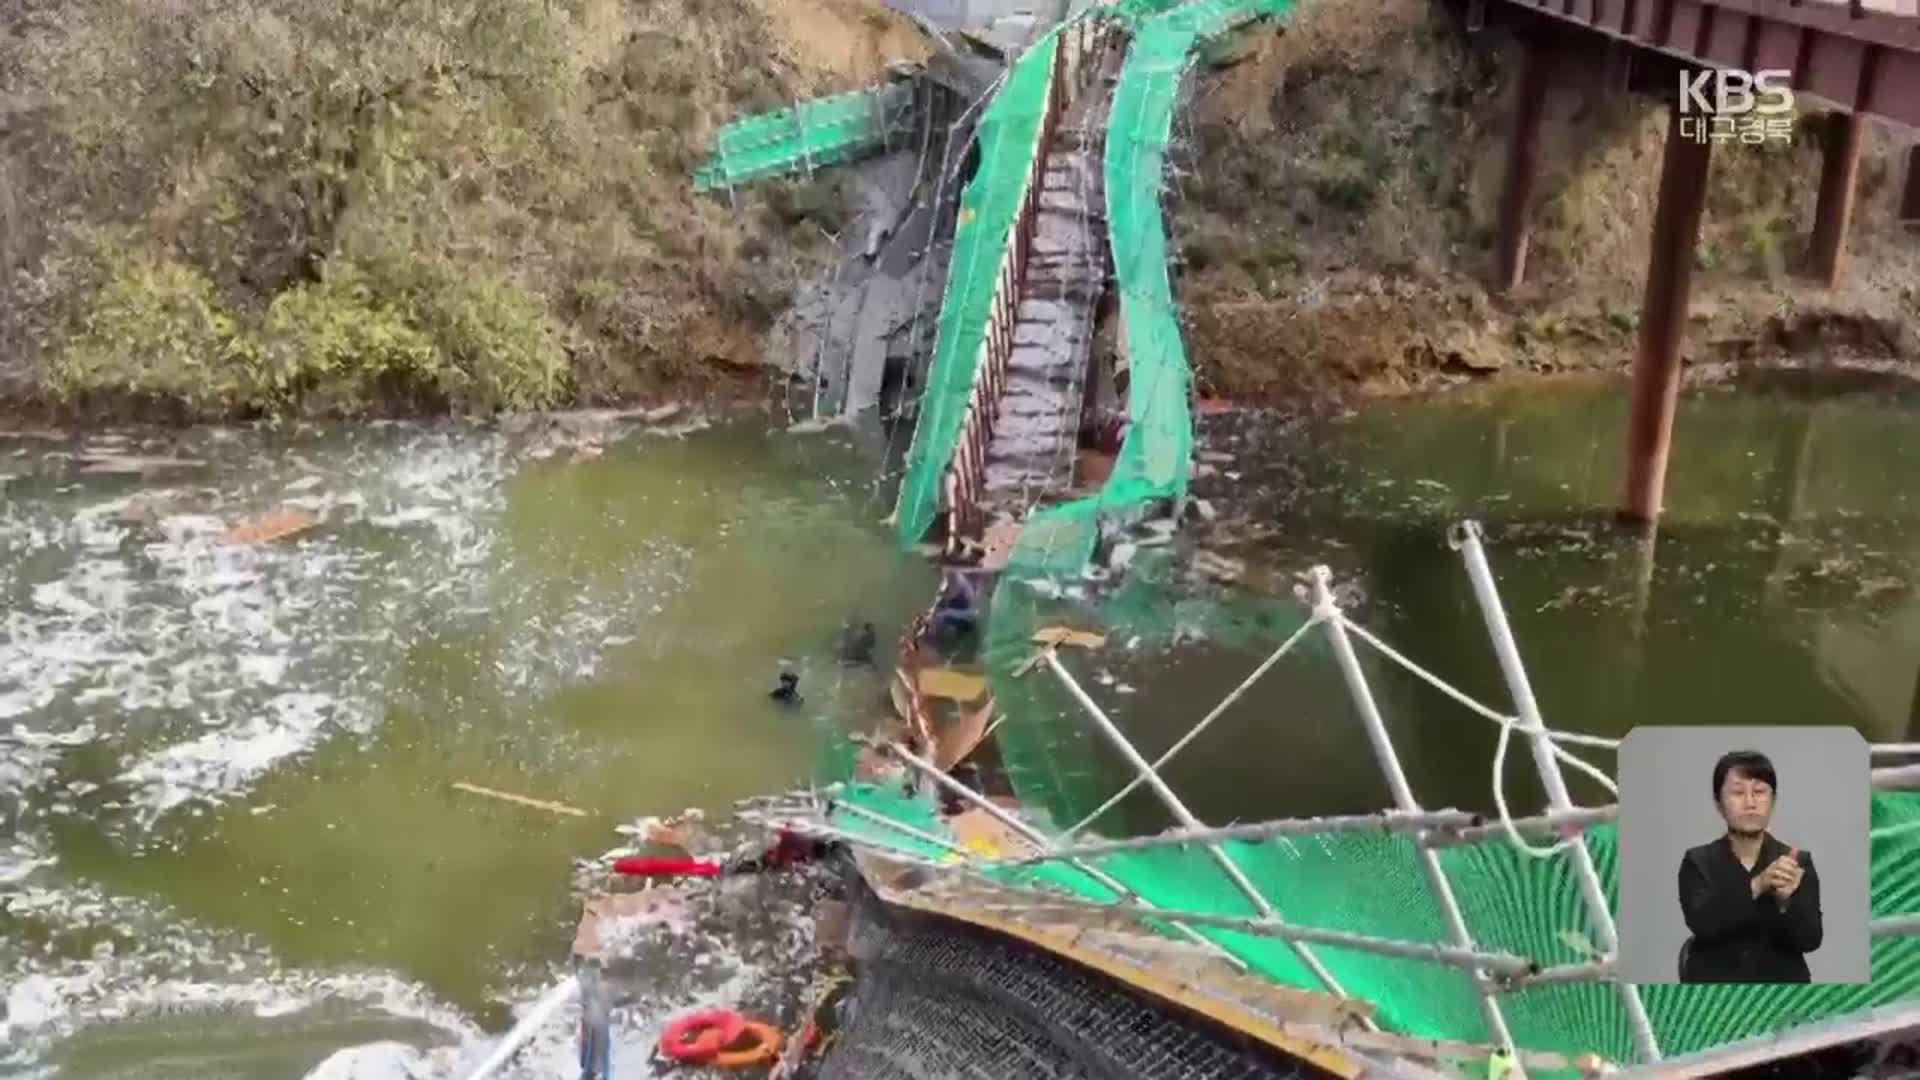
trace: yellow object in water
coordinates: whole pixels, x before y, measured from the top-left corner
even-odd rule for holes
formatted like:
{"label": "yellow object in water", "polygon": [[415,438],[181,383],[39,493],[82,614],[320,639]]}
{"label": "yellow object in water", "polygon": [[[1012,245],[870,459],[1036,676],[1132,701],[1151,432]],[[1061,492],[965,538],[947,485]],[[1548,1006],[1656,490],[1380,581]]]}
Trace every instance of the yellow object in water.
{"label": "yellow object in water", "polygon": [[1040,629],[1035,632],[1032,639],[1034,643],[1044,645],[1067,645],[1097,650],[1105,644],[1105,636],[1097,633],[1076,630],[1065,626],[1053,626]]}
{"label": "yellow object in water", "polygon": [[930,697],[943,698],[964,703],[976,701],[986,693],[986,681],[983,675],[972,674],[948,668],[929,668],[919,671],[918,680],[920,692]]}

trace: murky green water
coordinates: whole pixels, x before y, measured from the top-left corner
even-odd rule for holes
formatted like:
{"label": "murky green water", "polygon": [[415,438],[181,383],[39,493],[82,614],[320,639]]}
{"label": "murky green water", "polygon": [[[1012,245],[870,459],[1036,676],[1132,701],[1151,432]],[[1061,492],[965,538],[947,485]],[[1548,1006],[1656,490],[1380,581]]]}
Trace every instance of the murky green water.
{"label": "murky green water", "polygon": [[[0,801],[0,977],[13,984],[12,1009],[69,1021],[196,993],[266,1015],[188,1032],[127,1026],[68,1045],[70,1076],[184,1044],[231,1043],[221,1075],[290,1077],[312,1066],[316,1045],[362,1041],[389,1016],[475,1016],[497,1030],[502,1006],[544,983],[573,935],[570,864],[619,844],[614,825],[691,806],[709,809],[809,781],[820,724],[858,721],[887,706],[878,675],[836,663],[837,630],[850,613],[895,627],[926,603],[934,582],[921,560],[892,551],[867,485],[876,467],[831,436],[791,437],[737,425],[687,434],[616,436],[599,458],[529,457],[526,443],[480,429],[382,429],[289,436],[201,434],[145,451],[206,458],[210,466],[163,480],[87,477],[37,443],[0,445],[0,466],[15,474],[0,522],[0,593],[7,601],[0,655],[0,716],[10,720]],[[220,525],[291,503],[322,514],[311,533],[255,548],[215,543]],[[293,973],[333,977],[304,996],[367,1003],[299,1036],[279,1019],[303,995],[272,992]],[[461,781],[577,806],[584,819],[508,805],[453,789]],[[782,657],[801,670],[805,707],[785,712],[766,698]],[[38,1059],[15,1017],[15,1050],[0,1054],[0,1074]]]}
{"label": "murky green water", "polygon": [[[1231,550],[1251,563],[1299,572],[1321,562],[1358,589],[1357,619],[1426,668],[1502,712],[1513,708],[1458,555],[1446,546],[1445,527],[1470,516],[1487,527],[1489,556],[1545,718],[1553,726],[1619,737],[1639,723],[1853,724],[1874,742],[1920,738],[1915,698],[1920,666],[1920,601],[1914,594],[1920,525],[1910,463],[1920,459],[1920,398],[1894,385],[1785,377],[1688,394],[1678,418],[1664,521],[1653,540],[1612,520],[1622,489],[1627,385],[1612,379],[1472,392],[1437,401],[1380,403],[1352,416],[1284,427],[1237,417],[1216,425],[1212,447],[1238,456],[1198,483],[1234,533],[1268,532]],[[1321,634],[1282,663],[1174,763],[1171,779],[1208,820],[1375,809],[1391,802]],[[1424,803],[1491,811],[1495,727],[1360,648],[1414,788]],[[1263,651],[1201,647],[1180,649],[1127,674],[1138,693],[1096,692],[1154,753],[1169,745],[1264,659]],[[1515,805],[1539,806],[1539,787],[1523,742],[1508,753],[1508,792]],[[1137,828],[1163,820],[1145,796],[1126,804]],[[1575,797],[1601,800],[1598,787],[1576,777]],[[1611,769],[1610,754],[1584,751]]]}
{"label": "murky green water", "polygon": [[[546,982],[573,932],[570,862],[614,846],[616,823],[805,783],[822,724],[858,724],[886,707],[879,676],[835,663],[840,621],[857,611],[889,638],[932,594],[932,571],[891,547],[867,484],[879,464],[832,436],[792,437],[736,425],[706,431],[607,433],[604,456],[532,453],[541,437],[462,427],[266,434],[201,432],[138,451],[205,457],[207,468],[147,482],[79,473],[72,443],[0,442],[0,727],[0,965],[10,1028],[0,1040],[0,1076],[208,1076],[295,1077],[334,1047],[380,1039],[473,1041]],[[1916,401],[1883,388],[1754,387],[1689,396],[1680,418],[1666,520],[1654,544],[1612,525],[1625,423],[1625,384],[1609,381],[1379,405],[1344,419],[1290,425],[1244,417],[1215,423],[1205,450],[1236,455],[1196,488],[1211,500],[1249,563],[1299,570],[1323,561],[1360,591],[1356,617],[1442,676],[1504,709],[1508,701],[1445,525],[1469,515],[1488,525],[1492,561],[1550,724],[1617,735],[1639,722],[1850,722],[1878,741],[1909,738],[1920,641],[1913,587],[1920,534],[1907,463],[1920,459]],[[1281,666],[1170,770],[1196,811],[1211,819],[1381,807],[1388,797],[1326,649],[1315,645]],[[1427,804],[1489,808],[1493,726],[1374,662],[1375,685],[1416,789]],[[1168,745],[1259,662],[1260,652],[1205,644],[1096,660],[1136,693],[1089,684],[1150,753]],[[290,504],[322,515],[312,533],[260,547],[217,544],[221,527]],[[569,804],[589,816],[562,817],[454,791],[459,780]],[[780,657],[799,662],[808,707],[788,714],[764,697]],[[1524,749],[1508,765],[1516,805],[1538,797]],[[220,1007],[220,1013],[165,1017],[176,1006]]]}

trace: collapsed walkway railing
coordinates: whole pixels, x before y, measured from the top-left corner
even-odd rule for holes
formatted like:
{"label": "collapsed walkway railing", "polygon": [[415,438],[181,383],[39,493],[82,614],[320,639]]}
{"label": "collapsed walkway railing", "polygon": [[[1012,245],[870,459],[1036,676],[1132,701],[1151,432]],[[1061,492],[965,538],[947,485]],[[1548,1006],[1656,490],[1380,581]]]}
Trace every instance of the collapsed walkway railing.
{"label": "collapsed walkway railing", "polygon": [[694,189],[699,192],[733,188],[760,179],[844,163],[886,148],[896,134],[908,127],[915,110],[915,89],[909,81],[894,81],[869,89],[804,101],[787,108],[735,119],[715,133],[709,157],[694,174]]}
{"label": "collapsed walkway railing", "polygon": [[1013,347],[1019,300],[1024,287],[1050,143],[1062,115],[1099,69],[1093,59],[1110,47],[1117,32],[1097,5],[1056,26],[1015,60],[979,125],[980,166],[963,194],[935,340],[935,353],[892,519],[902,546],[918,545],[936,520],[945,517],[949,538],[977,535],[985,525],[977,508],[984,490],[988,446]]}
{"label": "collapsed walkway railing", "polygon": [[[1618,946],[1601,872],[1587,846],[1588,831],[1613,821],[1618,807],[1575,807],[1566,788],[1562,765],[1575,768],[1618,797],[1613,777],[1568,747],[1618,748],[1619,740],[1547,729],[1532,695],[1475,524],[1468,523],[1453,534],[1518,707],[1512,716],[1478,702],[1403,655],[1345,614],[1335,600],[1327,570],[1314,569],[1310,618],[1241,685],[1158,760],[1146,761],[1050,650],[1041,653],[1046,666],[1105,738],[1131,762],[1135,775],[1121,792],[1071,828],[1051,836],[933,769],[929,762],[895,748],[895,756],[949,792],[1012,827],[1039,849],[1030,853],[987,857],[940,834],[945,828],[929,809],[873,791],[841,789],[825,807],[796,805],[767,821],[819,832],[941,870],[982,877],[1016,897],[1012,908],[1119,912],[1156,927],[1176,922],[1189,937],[1198,931],[1244,960],[1248,953],[1220,933],[1280,939],[1330,993],[1348,996],[1314,953],[1315,947],[1442,965],[1468,977],[1494,1044],[1512,1053],[1543,1048],[1517,1046],[1502,1004],[1516,993],[1577,983],[1610,985],[1627,1026],[1631,1055],[1648,1064],[1661,1061],[1663,1049],[1638,986],[1621,980],[1614,967]],[[1299,646],[1313,626],[1323,626],[1396,800],[1396,808],[1376,814],[1292,819],[1212,829],[1187,812],[1162,775],[1167,764],[1281,659]],[[1412,836],[1428,891],[1446,926],[1446,944],[1295,923],[1274,913],[1272,900],[1223,845],[1287,837],[1358,835]],[[1494,782],[1497,822],[1453,810],[1423,810],[1408,787],[1390,736],[1351,643],[1355,639],[1500,728]],[[1551,964],[1478,940],[1458,902],[1448,902],[1455,885],[1436,853],[1492,840],[1524,854],[1523,862],[1568,864],[1597,947],[1586,961]],[[1872,920],[1869,931],[1879,943],[1899,939],[1902,952],[1875,966],[1884,982],[1779,1022],[1792,1031],[1808,1019],[1827,1025],[1879,1022],[1861,1010],[1893,1000],[1912,1004],[1914,1022],[1920,1025],[1920,972],[1908,954],[1920,927],[1920,912],[1897,908]],[[1184,848],[1202,848],[1237,891],[1261,896],[1251,917],[1145,901],[1156,892],[1137,872],[1143,864],[1111,861],[1149,852],[1171,855]],[[1887,861],[1874,890],[1907,905],[1920,896],[1920,886],[1881,893],[1891,869],[1920,869],[1920,844],[1891,843],[1898,836],[1920,842],[1920,798],[1885,794],[1920,789],[1920,766],[1875,769],[1876,811],[1902,819],[1874,830],[1874,844]],[[1181,825],[1163,834],[1119,840],[1074,839],[1132,790],[1149,786]],[[1527,738],[1550,805],[1544,813],[1519,819],[1511,816],[1497,769],[1516,730]],[[1691,1060],[1752,1031],[1729,1031],[1753,1018],[1718,1016],[1718,1030],[1704,1033],[1692,1014],[1678,1018],[1696,1025],[1681,1042]],[[1920,752],[1920,744],[1876,745],[1877,758]],[[1601,1044],[1607,1036],[1588,1022],[1569,1037]],[[1097,870],[1108,887],[1092,892],[1081,871]],[[1404,1033],[1431,1038],[1453,1037],[1443,1032],[1414,1030]],[[1545,847],[1528,841],[1541,835],[1558,839]],[[1608,1049],[1590,1046],[1550,1048],[1580,1052]]]}

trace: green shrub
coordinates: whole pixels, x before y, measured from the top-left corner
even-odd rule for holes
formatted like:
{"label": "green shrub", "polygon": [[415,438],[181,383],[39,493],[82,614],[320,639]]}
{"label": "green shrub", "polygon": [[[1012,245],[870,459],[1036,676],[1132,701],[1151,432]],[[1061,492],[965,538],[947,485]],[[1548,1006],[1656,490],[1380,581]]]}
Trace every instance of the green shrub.
{"label": "green shrub", "polygon": [[157,259],[107,242],[90,248],[98,286],[78,304],[70,334],[49,365],[48,382],[55,396],[70,399],[103,393],[177,402],[194,411],[217,411],[247,399],[257,376],[258,354],[235,320],[219,306],[212,282],[198,270],[168,259]]}
{"label": "green shrub", "polygon": [[562,392],[568,359],[547,320],[543,302],[505,280],[478,268],[464,273],[451,274],[441,287],[419,298],[415,313],[437,345],[442,361],[436,379],[446,399],[459,408],[482,411],[534,409],[552,405]]}
{"label": "green shrub", "polygon": [[395,392],[406,393],[433,382],[437,359],[433,341],[391,306],[380,301],[365,276],[352,267],[332,267],[321,282],[302,284],[279,294],[268,309],[260,333],[261,378],[257,391],[261,406],[272,412],[294,411],[332,415],[356,415]]}

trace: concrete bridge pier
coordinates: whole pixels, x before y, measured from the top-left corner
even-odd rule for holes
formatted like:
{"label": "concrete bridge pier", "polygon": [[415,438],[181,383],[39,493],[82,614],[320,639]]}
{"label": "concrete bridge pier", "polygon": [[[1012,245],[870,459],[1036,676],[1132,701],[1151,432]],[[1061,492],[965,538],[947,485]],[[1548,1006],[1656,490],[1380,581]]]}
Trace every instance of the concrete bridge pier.
{"label": "concrete bridge pier", "polygon": [[1828,116],[1823,141],[1823,164],[1811,242],[1809,274],[1828,288],[1837,287],[1843,277],[1846,240],[1853,208],[1862,148],[1869,120],[1859,113],[1833,113]]}
{"label": "concrete bridge pier", "polygon": [[1630,521],[1656,522],[1662,507],[1665,476],[1681,377],[1681,348],[1687,319],[1691,273],[1706,198],[1712,141],[1683,136],[1678,101],[1671,103],[1640,327],[1639,348],[1634,365],[1625,502],[1620,515]]}

